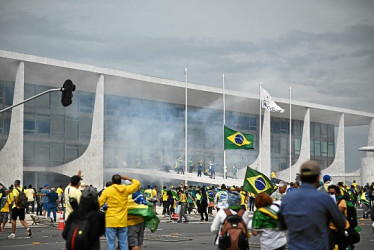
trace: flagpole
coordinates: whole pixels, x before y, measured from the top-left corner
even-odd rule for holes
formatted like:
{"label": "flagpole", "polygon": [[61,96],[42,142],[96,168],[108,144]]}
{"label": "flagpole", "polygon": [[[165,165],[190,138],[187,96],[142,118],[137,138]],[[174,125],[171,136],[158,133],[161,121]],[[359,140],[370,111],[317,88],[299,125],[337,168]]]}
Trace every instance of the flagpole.
{"label": "flagpole", "polygon": [[293,181],[292,180],[292,161],[291,163],[292,157],[292,137],[291,139],[292,133],[292,101],[291,103],[292,95],[292,89],[290,85],[289,90],[289,108],[290,112],[289,117],[289,170],[289,182]]}
{"label": "flagpole", "polygon": [[188,136],[188,124],[187,120],[188,114],[188,107],[187,109],[188,102],[187,89],[188,91],[187,85],[188,79],[187,68],[185,68],[185,183],[187,186],[187,152],[188,142],[187,144]]}
{"label": "flagpole", "polygon": [[[223,138],[225,134],[225,132],[224,134],[225,128],[225,77],[223,73],[222,78],[222,85],[223,101]],[[224,179],[225,177],[225,172],[226,160],[226,156],[225,143],[224,144],[223,146],[224,150],[224,160],[223,169]],[[224,139],[223,142],[225,142],[225,140],[225,138],[222,139]]]}
{"label": "flagpole", "polygon": [[262,84],[260,81],[259,86],[259,100],[260,105],[259,120],[259,171],[262,172],[262,143],[261,145],[262,141],[262,118],[261,120],[262,112],[262,101],[261,92]]}

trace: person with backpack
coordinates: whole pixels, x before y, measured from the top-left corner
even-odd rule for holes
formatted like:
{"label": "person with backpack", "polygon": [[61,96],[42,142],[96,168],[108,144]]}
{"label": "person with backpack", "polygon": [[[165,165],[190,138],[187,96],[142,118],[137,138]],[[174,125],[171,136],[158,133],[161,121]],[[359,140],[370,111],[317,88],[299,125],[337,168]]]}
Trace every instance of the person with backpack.
{"label": "person with backpack", "polygon": [[210,228],[211,232],[216,234],[216,237],[214,243],[219,249],[237,249],[244,250],[249,249],[248,242],[248,230],[250,229],[249,216],[249,212],[242,209],[240,205],[241,201],[241,195],[236,191],[230,191],[228,194],[228,201],[229,207],[225,209],[220,209],[217,213],[214,219]]}
{"label": "person with backpack", "polygon": [[20,180],[15,180],[14,185],[13,194],[13,198],[12,215],[11,214],[12,222],[12,234],[8,235],[8,239],[15,239],[16,237],[15,233],[16,231],[16,221],[19,216],[20,221],[22,225],[27,231],[27,235],[30,237],[32,234],[31,230],[25,220],[25,210],[28,205],[28,200],[26,194],[24,193],[24,189],[20,189]]}
{"label": "person with backpack", "polygon": [[1,203],[0,204],[0,219],[1,229],[0,231],[3,232],[5,231],[5,225],[8,221],[8,218],[12,200],[11,192],[10,194],[9,190],[7,195],[7,191],[6,193],[5,188],[0,184],[1,191],[0,194]]}
{"label": "person with backpack", "polygon": [[255,200],[255,205],[257,209],[253,214],[252,225],[252,235],[255,236],[260,235],[260,241],[261,249],[273,250],[272,249],[282,250],[286,249],[287,239],[284,231],[280,231],[278,227],[278,214],[281,201],[273,201],[269,194],[263,192],[258,194]]}
{"label": "person with backpack", "polygon": [[82,192],[78,208],[71,213],[66,221],[62,236],[66,241],[66,249],[71,250],[83,250],[87,249],[94,250],[100,250],[100,236],[104,235],[105,231],[105,213],[99,212],[99,205],[95,189],[91,186],[87,186]]}
{"label": "person with backpack", "polygon": [[[334,249],[335,245],[338,245],[338,249],[346,249],[348,245],[348,229],[350,225],[347,219],[346,220],[344,230],[338,230],[335,226],[333,222],[330,222],[329,226],[330,230],[329,239],[329,249]],[[338,186],[334,185],[330,185],[328,188],[328,192],[330,195],[335,196],[335,197],[339,211],[341,211],[344,215],[346,219],[347,217],[347,203],[344,199],[342,195],[340,193],[340,189]]]}

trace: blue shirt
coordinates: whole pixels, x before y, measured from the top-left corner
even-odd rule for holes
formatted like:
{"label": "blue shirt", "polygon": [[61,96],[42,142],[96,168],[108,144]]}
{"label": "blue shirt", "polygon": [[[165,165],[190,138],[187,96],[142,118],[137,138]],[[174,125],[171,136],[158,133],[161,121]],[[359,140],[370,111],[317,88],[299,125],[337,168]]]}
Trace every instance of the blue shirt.
{"label": "blue shirt", "polygon": [[[42,196],[42,203],[48,203],[49,201],[48,197],[46,196]],[[45,194],[46,195],[50,192],[49,189],[45,189],[45,188],[41,190],[41,194]]]}
{"label": "blue shirt", "polygon": [[310,250],[328,250],[329,244],[329,230],[328,223],[332,220],[338,229],[344,229],[345,225],[345,217],[338,209],[332,198],[325,192],[319,192],[313,185],[305,183],[300,186],[300,189],[290,192],[283,198],[279,213],[279,221],[280,229],[284,230],[288,229],[289,241],[288,246],[290,250],[294,249],[303,250],[301,249]]}
{"label": "blue shirt", "polygon": [[46,197],[48,197],[48,204],[55,205],[57,205],[56,201],[58,200],[58,194],[55,192],[50,192],[46,194]]}

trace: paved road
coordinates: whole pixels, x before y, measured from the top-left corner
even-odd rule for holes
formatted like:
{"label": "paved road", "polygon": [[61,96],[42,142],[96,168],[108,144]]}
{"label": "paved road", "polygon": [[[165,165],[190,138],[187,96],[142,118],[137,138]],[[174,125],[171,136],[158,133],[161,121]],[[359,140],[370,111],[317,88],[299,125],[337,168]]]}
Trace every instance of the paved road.
{"label": "paved road", "polygon": [[[209,231],[211,219],[210,222],[200,222],[197,215],[189,215],[190,223],[180,223],[170,222],[165,218],[161,217],[161,222],[159,226],[159,230],[153,234],[146,230],[143,249],[148,249],[163,250],[171,248],[180,250],[195,249],[193,250],[206,249],[214,249],[213,244],[214,236]],[[5,250],[24,249],[31,250],[35,249],[52,250],[63,250],[65,243],[61,236],[61,231],[57,231],[57,227],[43,226],[32,226],[33,234],[31,238],[26,237],[26,229],[18,227],[17,233],[17,239],[12,240],[6,239],[10,232],[10,224],[7,224],[6,232],[0,232],[0,249]],[[360,224],[362,228],[361,238],[361,242],[356,245],[356,249],[374,249],[374,234],[371,229],[371,220],[360,220]],[[259,237],[252,237],[250,240],[251,249],[259,249]],[[101,237],[101,248],[106,249],[105,237]]]}

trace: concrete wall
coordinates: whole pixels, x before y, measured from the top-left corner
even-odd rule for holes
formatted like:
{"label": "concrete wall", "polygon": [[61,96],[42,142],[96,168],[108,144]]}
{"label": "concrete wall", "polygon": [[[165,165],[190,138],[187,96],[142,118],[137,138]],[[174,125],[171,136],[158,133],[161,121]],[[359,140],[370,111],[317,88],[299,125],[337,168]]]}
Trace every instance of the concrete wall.
{"label": "concrete wall", "polygon": [[[264,174],[269,177],[270,177],[271,169],[271,136],[270,115],[270,111],[266,110],[265,109],[264,116],[262,126],[261,147],[261,163],[260,160],[260,153],[257,158],[250,166],[252,168]],[[238,170],[238,178],[244,178],[246,172],[246,168],[245,168]]]}
{"label": "concrete wall", "polygon": [[[374,181],[374,152],[365,152],[366,156],[361,159],[361,182],[363,186],[367,183],[372,184],[370,183]],[[370,125],[370,127],[368,139],[368,146],[373,146],[374,144],[374,119],[372,119]]]}
{"label": "concrete wall", "polygon": [[[17,179],[21,180],[21,185],[24,185],[23,180],[23,126],[24,124],[23,119],[24,113],[24,109],[23,104],[12,109],[10,126],[10,130],[8,138],[3,148],[0,152],[0,164],[1,168],[0,175],[0,182],[8,188]],[[24,62],[20,61],[16,72],[15,81],[14,94],[13,101],[13,105],[22,102],[24,99]]]}
{"label": "concrete wall", "polygon": [[300,155],[298,159],[295,163],[295,164],[291,166],[291,175],[289,168],[281,171],[277,172],[277,178],[280,179],[291,182],[291,181],[295,181],[296,174],[299,173],[299,170],[302,163],[308,160],[310,160],[310,110],[308,107],[305,112],[303,130],[302,140],[300,152]]}
{"label": "concrete wall", "polygon": [[339,121],[339,124],[337,137],[335,151],[335,158],[332,164],[327,168],[323,170],[321,176],[325,175],[326,174],[336,178],[333,179],[340,181],[345,181],[345,149],[344,122],[344,114],[341,114]]}

